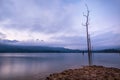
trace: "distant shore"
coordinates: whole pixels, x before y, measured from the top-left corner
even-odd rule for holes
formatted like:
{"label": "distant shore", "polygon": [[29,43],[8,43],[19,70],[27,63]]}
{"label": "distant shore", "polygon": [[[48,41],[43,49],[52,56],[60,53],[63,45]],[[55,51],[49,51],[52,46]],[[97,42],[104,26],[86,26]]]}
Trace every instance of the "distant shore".
{"label": "distant shore", "polygon": [[[40,46],[26,45],[16,45],[6,44],[0,43],[0,53],[86,53],[89,51],[85,50],[74,49],[70,49],[62,47],[56,47],[44,46]],[[105,48],[107,49],[92,50],[92,53],[120,53],[120,49],[118,48]]]}
{"label": "distant shore", "polygon": [[76,69],[72,69],[66,70],[60,73],[57,73],[51,74],[45,79],[48,80],[120,80],[120,69],[116,68],[112,68],[100,66],[94,66],[96,65],[92,66],[85,66],[82,68]]}

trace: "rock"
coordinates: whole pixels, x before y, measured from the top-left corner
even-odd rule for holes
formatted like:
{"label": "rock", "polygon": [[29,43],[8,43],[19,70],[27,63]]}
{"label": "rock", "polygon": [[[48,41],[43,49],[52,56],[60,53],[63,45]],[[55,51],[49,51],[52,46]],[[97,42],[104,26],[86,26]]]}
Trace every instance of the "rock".
{"label": "rock", "polygon": [[92,66],[84,66],[83,68],[77,69],[72,69],[66,70],[60,73],[59,73],[49,74],[51,75],[47,77],[46,80],[120,80],[120,69],[114,68],[110,68],[101,66],[97,66],[96,65]]}

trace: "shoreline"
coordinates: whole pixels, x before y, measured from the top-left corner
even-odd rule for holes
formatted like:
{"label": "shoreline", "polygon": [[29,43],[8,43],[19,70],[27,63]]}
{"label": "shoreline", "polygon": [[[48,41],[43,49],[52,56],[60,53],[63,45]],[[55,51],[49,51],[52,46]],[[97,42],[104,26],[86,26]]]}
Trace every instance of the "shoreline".
{"label": "shoreline", "polygon": [[[120,80],[120,68],[109,67],[99,66],[94,65],[92,66],[83,66],[79,68],[68,69],[61,72],[53,73],[46,73],[46,75],[42,74],[38,74],[32,75],[21,77],[15,77],[10,79],[13,80]],[[8,78],[0,78],[0,80],[11,80]]]}
{"label": "shoreline", "polygon": [[50,74],[45,80],[120,80],[120,68],[109,67],[99,66],[94,65],[92,66],[83,66],[82,68],[76,69],[72,69],[64,70],[63,72]]}

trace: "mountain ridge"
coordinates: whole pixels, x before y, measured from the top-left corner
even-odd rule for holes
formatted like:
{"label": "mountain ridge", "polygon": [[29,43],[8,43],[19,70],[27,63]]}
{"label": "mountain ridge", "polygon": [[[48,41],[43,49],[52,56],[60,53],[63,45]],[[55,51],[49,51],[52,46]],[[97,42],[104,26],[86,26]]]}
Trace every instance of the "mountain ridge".
{"label": "mountain ridge", "polygon": [[[62,47],[57,47],[45,46],[41,46],[35,45],[37,46],[33,45],[16,45],[8,44],[0,43],[0,53],[86,53],[87,51],[88,50],[83,50],[73,49],[69,49]],[[108,53],[115,53],[113,52],[118,53],[120,53],[120,49],[116,49],[112,48],[113,49],[109,49],[95,50],[91,51],[97,53],[103,52]]]}

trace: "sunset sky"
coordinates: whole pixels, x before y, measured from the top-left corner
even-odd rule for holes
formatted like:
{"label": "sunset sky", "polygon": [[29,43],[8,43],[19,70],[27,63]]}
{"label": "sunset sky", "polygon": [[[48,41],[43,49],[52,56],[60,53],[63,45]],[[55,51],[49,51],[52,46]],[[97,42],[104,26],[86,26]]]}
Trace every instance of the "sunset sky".
{"label": "sunset sky", "polygon": [[3,43],[15,40],[19,41],[14,43],[14,41],[11,43],[18,44],[23,44],[38,45],[53,46],[64,47],[74,49],[86,49],[86,30],[85,26],[82,26],[83,23],[85,23],[85,17],[83,17],[83,12],[84,14],[86,13],[86,9],[85,4],[87,4],[89,8],[90,12],[90,17],[89,19],[90,23],[89,28],[89,32],[91,36],[92,45],[93,49],[102,48],[120,47],[120,0],[0,0],[0,38]]}

